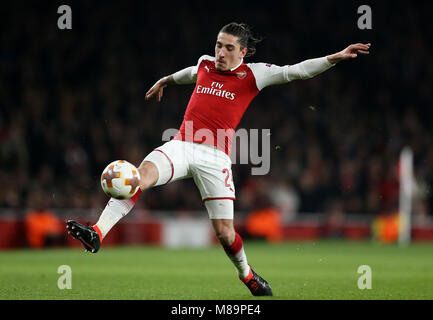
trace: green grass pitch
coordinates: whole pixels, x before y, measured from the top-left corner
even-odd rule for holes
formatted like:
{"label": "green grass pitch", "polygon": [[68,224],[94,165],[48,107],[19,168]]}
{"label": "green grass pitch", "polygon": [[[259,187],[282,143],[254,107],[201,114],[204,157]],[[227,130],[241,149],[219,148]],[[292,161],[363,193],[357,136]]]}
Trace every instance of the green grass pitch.
{"label": "green grass pitch", "polygon": [[[433,300],[433,244],[413,244],[405,249],[392,245],[381,245],[368,242],[333,242],[329,241],[270,244],[254,241],[245,241],[245,248],[250,265],[272,285],[274,297],[252,297],[246,287],[238,280],[233,266],[219,246],[200,249],[173,249],[146,246],[104,247],[96,254],[85,253],[80,249],[74,248],[35,250],[16,250],[0,252],[0,299],[69,299],[104,299],[189,300],[242,300],[251,299],[306,300],[321,299],[351,300],[416,299]],[[72,271],[72,289],[59,290],[57,283],[60,276],[57,272],[60,265],[69,265]],[[372,289],[359,290],[357,283],[362,274],[357,272],[360,265],[369,265],[372,272]]]}

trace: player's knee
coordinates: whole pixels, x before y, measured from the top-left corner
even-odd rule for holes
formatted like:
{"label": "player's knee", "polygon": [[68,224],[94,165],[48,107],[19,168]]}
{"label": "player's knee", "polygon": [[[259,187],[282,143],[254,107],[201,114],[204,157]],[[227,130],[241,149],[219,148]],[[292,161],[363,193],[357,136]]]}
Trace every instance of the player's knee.
{"label": "player's knee", "polygon": [[224,226],[215,230],[215,233],[217,238],[221,244],[221,245],[225,246],[229,246],[233,243],[235,236],[235,232],[232,228]]}
{"label": "player's knee", "polygon": [[147,189],[151,187],[157,182],[158,178],[158,170],[156,166],[151,162],[147,161],[143,161],[138,168],[140,175],[140,189],[143,190]]}

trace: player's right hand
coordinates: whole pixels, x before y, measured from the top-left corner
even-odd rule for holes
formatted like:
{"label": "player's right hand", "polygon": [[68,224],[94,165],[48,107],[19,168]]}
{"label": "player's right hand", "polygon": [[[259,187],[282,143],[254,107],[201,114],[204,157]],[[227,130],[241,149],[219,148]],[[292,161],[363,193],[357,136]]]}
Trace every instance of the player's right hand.
{"label": "player's right hand", "polygon": [[155,83],[148,91],[145,96],[145,100],[149,100],[155,97],[158,102],[160,102],[162,98],[163,94],[163,90],[166,85],[163,81],[163,79],[161,79]]}

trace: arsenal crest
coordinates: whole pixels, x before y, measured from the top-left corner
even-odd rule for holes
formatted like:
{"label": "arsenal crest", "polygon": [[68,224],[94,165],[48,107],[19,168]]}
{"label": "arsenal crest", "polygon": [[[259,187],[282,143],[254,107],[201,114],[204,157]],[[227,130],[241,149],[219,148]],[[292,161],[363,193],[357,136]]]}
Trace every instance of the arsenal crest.
{"label": "arsenal crest", "polygon": [[236,74],[237,78],[240,79],[244,79],[246,77],[247,73],[245,70],[244,71],[238,72]]}

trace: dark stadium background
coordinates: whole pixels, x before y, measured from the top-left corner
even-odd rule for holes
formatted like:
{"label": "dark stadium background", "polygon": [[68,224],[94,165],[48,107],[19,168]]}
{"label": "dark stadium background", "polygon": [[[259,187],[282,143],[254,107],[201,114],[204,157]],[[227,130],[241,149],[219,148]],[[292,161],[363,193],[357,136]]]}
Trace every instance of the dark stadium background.
{"label": "dark stadium background", "polygon": [[[166,128],[179,128],[193,86],[174,86],[165,89],[162,103],[144,102],[144,94],[159,78],[196,63],[202,54],[213,54],[216,35],[224,24],[234,21],[247,23],[264,39],[257,47],[257,54],[244,62],[265,62],[284,65],[337,52],[353,42],[372,42],[371,55],[345,62],[313,79],[267,88],[253,101],[238,128],[271,128],[271,170],[267,176],[251,176],[249,165],[235,165],[233,169],[237,198],[235,207],[240,216],[273,201],[291,206],[301,216],[305,213],[321,214],[336,210],[347,216],[364,215],[371,217],[398,208],[397,161],[402,148],[409,145],[414,153],[415,177],[420,188],[414,203],[414,216],[421,221],[431,221],[433,205],[432,91],[433,85],[431,2],[351,1],[215,2],[197,1],[179,2],[147,1],[9,1],[0,7],[0,200],[1,216],[23,218],[29,209],[40,206],[59,212],[63,209],[92,209],[100,213],[108,199],[100,188],[100,174],[108,163],[117,159],[126,159],[137,165],[154,148],[162,144],[161,135]],[[205,210],[192,179],[148,190],[139,201],[136,209],[165,211],[173,215],[183,212],[199,212]],[[357,8],[363,4],[371,5],[373,15],[373,30],[359,30]],[[59,30],[57,7],[66,3],[72,7],[72,30]]]}

